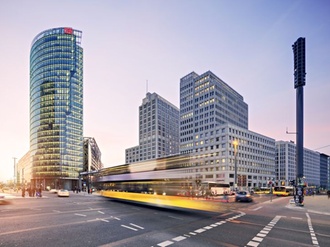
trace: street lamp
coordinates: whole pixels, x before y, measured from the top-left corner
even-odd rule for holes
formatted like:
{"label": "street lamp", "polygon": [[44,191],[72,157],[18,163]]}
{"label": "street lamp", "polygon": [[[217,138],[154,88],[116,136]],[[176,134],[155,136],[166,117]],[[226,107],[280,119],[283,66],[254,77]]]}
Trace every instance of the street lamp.
{"label": "street lamp", "polygon": [[16,159],[18,158],[14,157],[13,156],[14,163],[14,184],[16,184],[16,181],[15,180],[17,180],[16,175],[17,175],[16,168]]}
{"label": "street lamp", "polygon": [[234,190],[236,190],[237,186],[237,176],[238,178],[237,171],[237,151],[238,141],[236,140],[233,141],[234,149],[234,162],[235,168],[234,172],[235,170],[234,177]]}

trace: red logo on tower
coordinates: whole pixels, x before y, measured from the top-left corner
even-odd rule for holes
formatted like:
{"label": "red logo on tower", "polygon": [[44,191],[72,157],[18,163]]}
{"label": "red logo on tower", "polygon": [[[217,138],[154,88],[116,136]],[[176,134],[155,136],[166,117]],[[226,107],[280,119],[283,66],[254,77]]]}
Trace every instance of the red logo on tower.
{"label": "red logo on tower", "polygon": [[73,34],[73,29],[71,28],[64,28],[64,33],[67,34]]}

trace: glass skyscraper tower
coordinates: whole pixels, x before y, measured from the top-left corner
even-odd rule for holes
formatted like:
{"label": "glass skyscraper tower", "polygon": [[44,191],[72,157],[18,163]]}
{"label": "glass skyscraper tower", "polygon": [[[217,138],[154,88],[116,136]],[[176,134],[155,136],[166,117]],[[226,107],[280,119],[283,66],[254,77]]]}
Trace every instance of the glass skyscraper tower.
{"label": "glass skyscraper tower", "polygon": [[55,28],[44,31],[37,35],[33,41],[30,54],[30,150],[32,166],[32,181],[35,186],[49,186],[52,188],[63,188],[70,189],[78,184],[77,182],[79,173],[83,168],[83,50],[81,46],[81,42],[82,32],[71,28],[62,27],[60,28]]}

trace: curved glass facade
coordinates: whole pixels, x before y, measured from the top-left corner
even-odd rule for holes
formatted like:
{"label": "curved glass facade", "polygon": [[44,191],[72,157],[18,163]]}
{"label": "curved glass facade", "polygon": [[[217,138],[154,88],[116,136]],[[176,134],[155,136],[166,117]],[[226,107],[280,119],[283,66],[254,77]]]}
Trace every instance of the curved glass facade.
{"label": "curved glass facade", "polygon": [[83,168],[83,50],[81,46],[81,40],[82,32],[71,28],[53,28],[45,31],[36,36],[32,43],[30,54],[30,148],[32,164],[32,177],[36,184],[39,183],[54,188],[62,187],[70,189],[78,178],[78,174]]}

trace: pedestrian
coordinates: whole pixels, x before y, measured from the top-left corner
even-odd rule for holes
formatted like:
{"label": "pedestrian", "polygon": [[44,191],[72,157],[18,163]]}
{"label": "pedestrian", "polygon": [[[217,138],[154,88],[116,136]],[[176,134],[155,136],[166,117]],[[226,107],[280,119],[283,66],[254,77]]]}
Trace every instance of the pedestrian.
{"label": "pedestrian", "polygon": [[328,199],[330,199],[330,190],[327,191]]}
{"label": "pedestrian", "polygon": [[229,202],[228,193],[226,190],[224,193],[224,201],[228,203]]}

